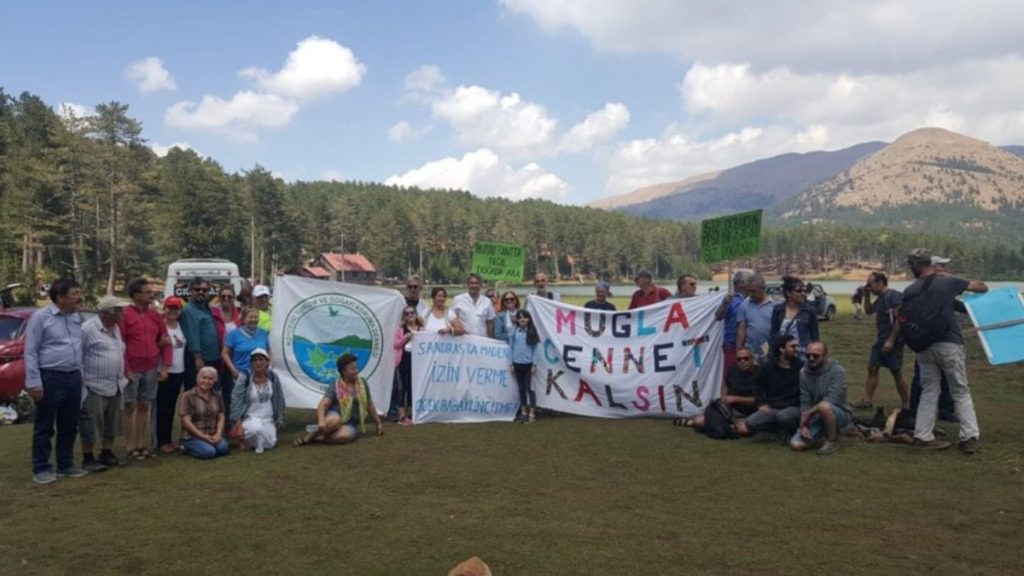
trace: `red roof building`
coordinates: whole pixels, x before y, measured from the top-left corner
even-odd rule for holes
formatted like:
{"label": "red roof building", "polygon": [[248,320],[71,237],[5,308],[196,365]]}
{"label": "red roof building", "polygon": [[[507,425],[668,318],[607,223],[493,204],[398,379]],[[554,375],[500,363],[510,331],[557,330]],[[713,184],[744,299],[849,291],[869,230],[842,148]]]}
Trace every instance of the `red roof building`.
{"label": "red roof building", "polygon": [[372,263],[362,254],[340,253],[327,252],[321,254],[316,258],[304,269],[314,273],[322,271],[327,273],[328,279],[338,281],[373,284],[376,280],[376,270]]}

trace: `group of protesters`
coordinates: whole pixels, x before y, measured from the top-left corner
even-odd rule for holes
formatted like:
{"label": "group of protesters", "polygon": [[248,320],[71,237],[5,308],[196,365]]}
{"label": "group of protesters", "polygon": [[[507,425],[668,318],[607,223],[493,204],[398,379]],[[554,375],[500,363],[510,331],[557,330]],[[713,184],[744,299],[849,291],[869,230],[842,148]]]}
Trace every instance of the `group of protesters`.
{"label": "group of protesters", "polygon": [[[793,450],[801,451],[820,441],[817,454],[828,455],[838,451],[840,434],[845,431],[875,440],[894,439],[922,449],[941,450],[953,446],[948,440],[935,438],[936,417],[959,423],[958,448],[967,455],[976,453],[980,434],[967,378],[963,336],[954,313],[966,310],[957,297],[965,291],[980,293],[988,290],[984,282],[963,280],[949,273],[949,260],[919,249],[909,253],[907,263],[914,280],[902,293],[889,287],[886,274],[872,271],[859,294],[865,312],[876,316],[876,339],[868,354],[865,397],[853,407],[848,400],[848,379],[845,369],[829,356],[829,348],[820,336],[816,310],[806,303],[807,286],[796,277],[783,277],[781,303],[766,297],[764,277],[750,271],[738,271],[732,278],[732,292],[724,298],[716,316],[725,323],[723,344],[725,377],[716,407],[695,418],[676,418],[675,425],[709,430],[709,420],[726,421],[733,436],[744,437],[764,432],[781,434]],[[909,391],[903,373],[904,343],[900,336],[900,309],[913,299],[920,315],[938,318],[938,328],[927,346],[916,352],[914,386]],[[858,422],[854,410],[872,408],[880,369],[884,367],[891,373],[902,405],[886,418],[882,412]],[[904,434],[894,433],[898,425],[906,430]]]}
{"label": "group of protesters", "polygon": [[[65,277],[49,287],[50,305],[30,316],[25,332],[26,389],[37,404],[32,443],[33,480],[42,484],[104,470],[123,462],[114,453],[114,441],[124,435],[125,460],[143,460],[180,451],[204,460],[228,453],[230,440],[237,440],[240,448],[260,453],[275,446],[284,415],[284,396],[280,380],[271,368],[269,288],[256,285],[241,304],[230,283],[214,288],[200,277],[190,283],[188,303],[174,295],[155,306],[156,290],[145,278],[129,283],[127,301],[108,295],[99,300],[96,317],[84,322],[77,311],[84,298],[78,283]],[[839,433],[854,426],[854,408],[872,408],[880,368],[885,367],[894,378],[904,412],[914,411],[912,445],[930,449],[949,448],[952,443],[935,438],[936,415],[960,422],[959,448],[967,454],[976,452],[979,432],[966,376],[963,336],[953,315],[962,291],[985,292],[985,283],[957,278],[947,271],[948,261],[916,249],[907,259],[915,280],[902,294],[888,287],[887,275],[874,271],[863,288],[863,310],[877,317],[877,338],[869,354],[865,398],[854,407],[847,400],[847,373],[831,356],[819,332],[817,312],[806,302],[807,285],[796,277],[783,277],[781,303],[768,297],[764,277],[753,271],[736,271],[714,317],[723,323],[724,376],[718,398],[697,418],[675,418],[674,425],[708,431],[724,415],[731,436],[781,433],[795,451],[818,445],[817,454],[828,455],[839,449]],[[394,339],[395,379],[388,417],[402,425],[411,424],[411,345],[416,332],[485,336],[507,342],[521,407],[515,419],[526,424],[536,420],[536,396],[532,388],[539,337],[531,315],[515,291],[483,290],[483,279],[470,274],[466,292],[455,296],[449,308],[446,288],[434,286],[427,300],[420,277],[412,276],[406,282],[406,304]],[[365,381],[359,376],[357,357],[346,353],[336,360],[339,376],[316,407],[316,423],[294,442],[297,447],[315,442],[346,444],[365,434],[368,418],[383,435],[382,421]],[[949,320],[935,342],[916,354],[915,392],[908,391],[903,374],[903,347],[898,316],[901,305],[913,297],[927,302]],[[698,279],[689,273],[678,277],[675,294],[655,284],[651,272],[640,269],[629,305],[631,310],[673,298],[695,297]],[[586,309],[614,311],[609,282],[598,281]],[[549,290],[545,273],[534,275],[532,296],[560,301],[560,294]],[[81,467],[75,464],[74,447],[81,436]],[[172,439],[175,421],[180,423],[180,444]],[[947,385],[950,406],[938,407]],[[56,469],[50,462],[56,428]]]}

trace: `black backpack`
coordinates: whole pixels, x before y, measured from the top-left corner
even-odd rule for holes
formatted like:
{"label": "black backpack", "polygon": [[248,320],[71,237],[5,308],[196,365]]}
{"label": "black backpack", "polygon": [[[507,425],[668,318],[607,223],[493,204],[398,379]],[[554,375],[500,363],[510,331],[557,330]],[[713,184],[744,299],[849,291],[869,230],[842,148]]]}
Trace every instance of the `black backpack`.
{"label": "black backpack", "polygon": [[900,307],[897,319],[900,326],[899,337],[913,352],[920,352],[926,349],[947,331],[949,327],[949,319],[944,303],[938,299],[941,295],[930,290],[931,284],[935,277],[934,273],[926,278],[919,293],[913,295],[909,298],[905,297]]}
{"label": "black backpack", "polygon": [[731,408],[719,399],[715,399],[709,404],[704,414],[704,424],[703,431],[708,437],[716,439],[733,439],[738,437],[732,427],[735,421],[735,416]]}

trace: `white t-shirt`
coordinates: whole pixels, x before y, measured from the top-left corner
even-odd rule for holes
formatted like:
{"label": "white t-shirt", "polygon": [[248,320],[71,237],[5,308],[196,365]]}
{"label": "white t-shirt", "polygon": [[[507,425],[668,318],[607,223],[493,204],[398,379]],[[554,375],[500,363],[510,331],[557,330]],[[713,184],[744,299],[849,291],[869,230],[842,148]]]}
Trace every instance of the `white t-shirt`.
{"label": "white t-shirt", "polygon": [[479,336],[488,337],[487,326],[487,320],[493,321],[496,315],[493,304],[489,298],[480,293],[475,303],[467,292],[454,297],[452,309],[468,334]]}
{"label": "white t-shirt", "polygon": [[245,416],[249,418],[253,418],[269,420],[273,420],[273,409],[272,405],[273,389],[268,378],[268,380],[264,386],[259,386],[254,382],[250,382],[249,389],[249,405]]}
{"label": "white t-shirt", "polygon": [[185,352],[186,340],[180,322],[176,328],[168,328],[168,333],[172,346],[172,363],[168,368],[168,372],[172,374],[182,374],[185,370]]}
{"label": "white t-shirt", "polygon": [[436,333],[444,329],[450,328],[450,321],[453,317],[453,311],[449,310],[448,309],[442,318],[436,318],[430,310],[423,318],[424,322],[424,331],[430,333]]}

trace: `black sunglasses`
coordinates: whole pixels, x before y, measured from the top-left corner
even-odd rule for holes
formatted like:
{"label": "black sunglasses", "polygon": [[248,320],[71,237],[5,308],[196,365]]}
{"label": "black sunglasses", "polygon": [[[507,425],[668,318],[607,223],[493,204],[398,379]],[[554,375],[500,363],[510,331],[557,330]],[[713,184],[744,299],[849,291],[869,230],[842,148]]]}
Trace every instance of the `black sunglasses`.
{"label": "black sunglasses", "polygon": [[808,353],[807,356],[808,358],[813,359],[818,359],[822,358],[823,355],[822,354],[818,354]]}

